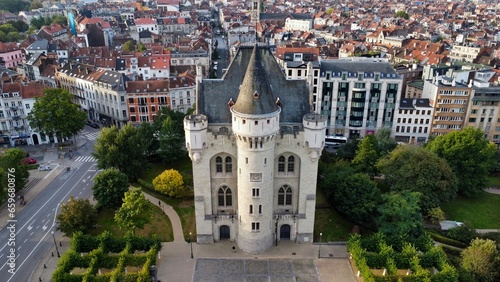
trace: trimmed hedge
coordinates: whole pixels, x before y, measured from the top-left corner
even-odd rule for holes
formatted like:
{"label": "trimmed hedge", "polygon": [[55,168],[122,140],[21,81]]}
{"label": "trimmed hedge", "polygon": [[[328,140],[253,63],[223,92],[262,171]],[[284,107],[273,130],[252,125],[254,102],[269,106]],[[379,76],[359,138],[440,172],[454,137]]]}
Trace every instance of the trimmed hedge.
{"label": "trimmed hedge", "polygon": [[[391,281],[419,282],[423,281],[438,282],[458,282],[458,272],[454,267],[448,264],[446,255],[441,247],[435,247],[428,249],[425,253],[417,249],[414,244],[407,243],[403,243],[401,247],[401,252],[396,252],[383,240],[383,236],[374,234],[373,238],[361,238],[359,234],[355,234],[350,237],[347,245],[347,249],[351,254],[354,261],[361,275],[366,282]],[[376,276],[371,272],[370,268],[387,269],[387,276]],[[411,269],[412,274],[408,275],[397,275],[397,269]],[[423,248],[428,248],[429,237],[427,235],[422,241]],[[377,249],[381,252],[367,252],[363,245],[368,246],[373,249]],[[439,272],[434,274],[428,269],[435,267]],[[374,245],[378,242],[377,246]]]}
{"label": "trimmed hedge", "polygon": [[[71,249],[64,254],[59,261],[58,266],[52,277],[52,281],[57,282],[70,282],[93,281],[97,282],[120,281],[150,281],[149,271],[150,267],[156,263],[156,257],[161,247],[161,242],[156,238],[144,238],[138,237],[128,234],[123,238],[112,238],[108,232],[103,232],[100,236],[93,237],[89,235],[85,235],[80,232],[74,235],[71,242]],[[125,274],[124,271],[126,266],[142,267],[138,273]],[[88,270],[84,274],[76,275],[69,274],[74,267],[86,268]],[[97,273],[99,268],[114,269],[109,273],[98,275]],[[138,255],[131,254],[136,250],[148,251],[146,253]],[[119,255],[114,255],[110,256],[108,252],[118,253],[119,250]],[[81,252],[89,252],[89,255],[81,256]],[[91,250],[91,246],[98,246]]]}
{"label": "trimmed hedge", "polygon": [[433,232],[427,231],[426,231],[431,237],[434,240],[441,243],[456,247],[461,248],[466,248],[467,246],[467,245],[459,241],[446,237],[443,236]]}

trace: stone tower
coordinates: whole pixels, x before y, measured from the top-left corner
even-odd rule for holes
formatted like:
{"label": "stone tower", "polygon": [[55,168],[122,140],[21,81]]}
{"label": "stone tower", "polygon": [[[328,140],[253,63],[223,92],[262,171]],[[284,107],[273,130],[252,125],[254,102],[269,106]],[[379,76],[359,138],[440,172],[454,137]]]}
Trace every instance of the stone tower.
{"label": "stone tower", "polygon": [[256,0],[252,0],[251,5],[252,5],[250,11],[251,21],[251,25],[255,27],[256,27],[260,20],[260,1]]}
{"label": "stone tower", "polygon": [[186,147],[193,163],[197,243],[212,243],[224,240],[234,241],[243,251],[256,254],[264,252],[282,240],[293,240],[298,243],[312,243],[315,207],[315,197],[318,160],[324,145],[325,131],[327,124],[326,117],[311,112],[307,82],[300,80],[286,80],[279,66],[268,48],[255,46],[251,48],[241,46],[223,79],[204,79],[198,83],[197,96],[197,114],[186,117],[184,123],[186,138]]}

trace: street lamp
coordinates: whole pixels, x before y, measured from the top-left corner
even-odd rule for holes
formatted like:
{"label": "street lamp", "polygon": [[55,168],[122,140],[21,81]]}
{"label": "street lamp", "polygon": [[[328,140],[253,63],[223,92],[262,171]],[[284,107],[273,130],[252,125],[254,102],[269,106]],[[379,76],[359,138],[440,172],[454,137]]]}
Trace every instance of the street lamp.
{"label": "street lamp", "polygon": [[192,234],[193,233],[189,232],[189,240],[191,252],[191,256],[192,260],[194,258],[193,254],[192,243]]}
{"label": "street lamp", "polygon": [[321,241],[322,235],[322,233],[320,233],[319,249],[318,255],[318,259],[322,256],[320,255],[321,253],[321,243],[322,239]]}
{"label": "street lamp", "polygon": [[56,241],[54,233],[54,231],[51,231],[52,236],[54,241],[54,244],[56,248],[57,256],[60,257],[60,255]]}

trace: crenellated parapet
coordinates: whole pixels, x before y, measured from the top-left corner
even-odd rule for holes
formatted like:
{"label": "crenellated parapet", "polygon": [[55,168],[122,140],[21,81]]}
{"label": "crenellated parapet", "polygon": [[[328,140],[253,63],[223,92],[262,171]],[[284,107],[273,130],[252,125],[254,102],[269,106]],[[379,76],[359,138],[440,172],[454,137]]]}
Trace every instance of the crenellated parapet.
{"label": "crenellated parapet", "polygon": [[327,118],[326,116],[314,113],[310,113],[305,115],[303,119],[304,135],[304,147],[309,148],[309,156],[313,162],[314,161],[319,158],[324,147],[325,138],[327,125]]}
{"label": "crenellated parapet", "polygon": [[205,115],[190,115],[185,117],[184,122],[185,138],[185,142],[186,148],[192,161],[198,162],[202,159],[203,151],[207,146],[207,138],[208,120]]}

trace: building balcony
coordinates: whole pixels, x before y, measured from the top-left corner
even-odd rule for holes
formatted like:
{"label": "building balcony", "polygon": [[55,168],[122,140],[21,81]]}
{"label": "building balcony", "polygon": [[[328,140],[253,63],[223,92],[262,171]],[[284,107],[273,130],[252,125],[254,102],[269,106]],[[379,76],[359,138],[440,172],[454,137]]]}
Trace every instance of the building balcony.
{"label": "building balcony", "polygon": [[18,106],[10,106],[10,110],[15,111],[19,110],[18,109]]}

